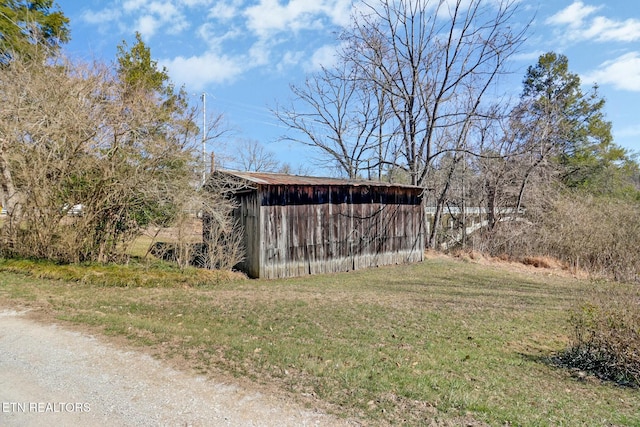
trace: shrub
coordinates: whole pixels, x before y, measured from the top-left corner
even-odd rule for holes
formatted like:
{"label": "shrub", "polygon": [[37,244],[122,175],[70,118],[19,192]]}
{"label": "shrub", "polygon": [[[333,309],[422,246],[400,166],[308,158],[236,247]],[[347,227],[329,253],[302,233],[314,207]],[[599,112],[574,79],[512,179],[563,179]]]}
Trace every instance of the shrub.
{"label": "shrub", "polygon": [[619,281],[640,282],[640,254],[637,250],[637,243],[640,239],[640,206],[637,202],[593,197],[577,193],[559,200],[545,218],[541,228],[538,240],[544,245],[547,253],[579,268],[584,269],[595,275],[602,275]]}
{"label": "shrub", "polygon": [[579,192],[568,192],[557,197],[543,212],[533,215],[527,212],[530,222],[507,222],[494,229],[488,242],[484,243],[484,247],[491,255],[506,254],[511,258],[534,262],[544,259],[554,259],[567,266],[586,272],[597,278],[602,277],[619,281],[640,283],[640,253],[637,249],[637,245],[640,240],[640,204],[636,201],[597,197]]}
{"label": "shrub", "polygon": [[567,366],[589,372],[602,379],[614,381],[620,384],[636,387],[640,387],[640,293],[635,289],[635,295],[630,298],[628,293],[617,292],[614,287],[592,293],[580,306],[571,313],[570,322],[573,329],[573,338],[570,348],[560,356],[560,362]]}

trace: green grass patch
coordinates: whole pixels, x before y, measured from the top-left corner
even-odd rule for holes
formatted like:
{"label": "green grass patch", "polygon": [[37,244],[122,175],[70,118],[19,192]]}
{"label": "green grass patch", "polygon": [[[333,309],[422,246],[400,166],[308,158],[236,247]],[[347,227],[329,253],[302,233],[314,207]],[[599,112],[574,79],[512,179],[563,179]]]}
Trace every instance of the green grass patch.
{"label": "green grass patch", "polygon": [[59,264],[51,261],[22,259],[0,259],[0,272],[11,272],[41,279],[52,279],[80,283],[97,286],[132,287],[205,287],[222,283],[227,281],[239,279],[243,276],[226,271],[218,271],[194,268],[179,268],[174,264],[156,260],[145,262],[133,261],[127,265],[107,264]]}
{"label": "green grass patch", "polygon": [[379,268],[350,273],[281,280],[218,281],[216,286],[104,286],[89,280],[53,281],[12,273],[0,264],[0,302],[44,308],[58,318],[95,327],[107,334],[127,337],[131,342],[160,357],[174,358],[199,372],[214,375],[222,371],[238,377],[246,377],[297,400],[343,416],[360,418],[365,425],[434,425],[480,424],[537,426],[542,425],[640,425],[640,392],[590,377],[577,376],[546,361],[567,348],[572,333],[568,316],[584,290],[601,285],[586,281],[435,258],[416,265]]}

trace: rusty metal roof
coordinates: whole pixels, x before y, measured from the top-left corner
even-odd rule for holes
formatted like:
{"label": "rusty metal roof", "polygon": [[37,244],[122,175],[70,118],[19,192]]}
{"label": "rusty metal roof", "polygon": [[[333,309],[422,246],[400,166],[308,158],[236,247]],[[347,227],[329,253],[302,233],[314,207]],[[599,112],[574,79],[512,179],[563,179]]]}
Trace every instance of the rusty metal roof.
{"label": "rusty metal roof", "polygon": [[416,186],[376,181],[364,180],[355,180],[336,178],[292,175],[280,173],[252,172],[244,172],[228,170],[220,170],[216,172],[222,173],[257,184],[268,185],[328,185],[351,186],[368,186],[406,188],[420,188]]}

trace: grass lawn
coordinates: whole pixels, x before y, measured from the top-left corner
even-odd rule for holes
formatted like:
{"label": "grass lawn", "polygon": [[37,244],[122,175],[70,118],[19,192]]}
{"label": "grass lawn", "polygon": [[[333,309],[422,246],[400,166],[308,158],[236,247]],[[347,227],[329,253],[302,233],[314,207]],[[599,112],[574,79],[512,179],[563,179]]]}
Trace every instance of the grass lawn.
{"label": "grass lawn", "polygon": [[[550,365],[547,358],[566,347],[571,333],[568,324],[569,312],[592,288],[612,286],[633,293],[638,288],[599,283],[530,270],[434,257],[416,265],[393,266],[349,273],[282,280],[194,279],[176,280],[173,287],[165,281],[132,281],[139,286],[111,286],[109,280],[86,280],[71,276],[53,281],[35,265],[32,276],[23,274],[8,261],[0,262],[0,304],[28,306],[45,316],[80,324],[108,335],[126,337],[130,344],[204,374],[228,374],[249,379],[285,396],[342,416],[357,418],[367,425],[480,425],[567,426],[640,425],[640,391],[604,382]],[[82,277],[101,277],[95,271]],[[131,277],[140,273],[132,268]]]}

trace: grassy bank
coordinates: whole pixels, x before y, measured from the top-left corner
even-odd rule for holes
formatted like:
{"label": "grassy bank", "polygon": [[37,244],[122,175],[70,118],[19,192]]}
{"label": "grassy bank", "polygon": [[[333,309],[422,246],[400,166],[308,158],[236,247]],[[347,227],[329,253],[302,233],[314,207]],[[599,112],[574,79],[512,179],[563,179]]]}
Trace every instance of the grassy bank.
{"label": "grassy bank", "polygon": [[438,258],[416,265],[379,268],[351,273],[268,281],[234,280],[200,281],[196,287],[177,279],[175,286],[109,286],[107,281],[75,280],[53,280],[24,275],[0,262],[0,302],[5,305],[25,305],[55,318],[86,325],[107,334],[127,337],[131,343],[158,356],[176,360],[204,374],[227,373],[256,381],[292,398],[341,415],[360,418],[367,424],[431,425],[434,420],[442,424],[539,425],[640,425],[640,393],[549,365],[547,359],[567,346],[569,311],[585,291],[596,286],[611,286],[559,276]]}

